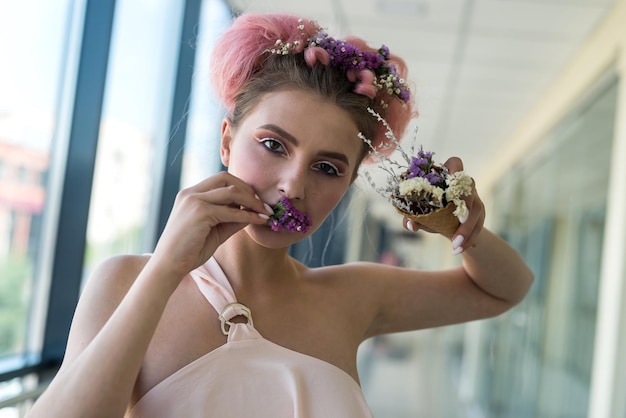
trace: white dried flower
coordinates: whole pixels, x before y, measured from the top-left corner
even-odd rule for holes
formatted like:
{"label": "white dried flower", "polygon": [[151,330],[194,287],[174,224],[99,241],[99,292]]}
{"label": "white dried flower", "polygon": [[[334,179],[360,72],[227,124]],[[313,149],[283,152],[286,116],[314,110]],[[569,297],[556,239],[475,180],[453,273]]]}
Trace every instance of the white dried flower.
{"label": "white dried flower", "polygon": [[452,174],[449,174],[446,178],[446,183],[448,186],[446,190],[446,200],[453,201],[460,198],[464,196],[470,196],[472,189],[472,178],[463,171],[459,171]]}

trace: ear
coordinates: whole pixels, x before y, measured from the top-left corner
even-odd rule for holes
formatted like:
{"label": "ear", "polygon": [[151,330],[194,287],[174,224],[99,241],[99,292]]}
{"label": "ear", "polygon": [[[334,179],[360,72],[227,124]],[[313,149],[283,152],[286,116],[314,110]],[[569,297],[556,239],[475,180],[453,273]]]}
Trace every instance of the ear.
{"label": "ear", "polygon": [[222,164],[226,167],[228,167],[230,158],[230,147],[232,139],[233,131],[231,126],[231,122],[227,118],[223,120],[221,130],[221,138],[220,155]]}

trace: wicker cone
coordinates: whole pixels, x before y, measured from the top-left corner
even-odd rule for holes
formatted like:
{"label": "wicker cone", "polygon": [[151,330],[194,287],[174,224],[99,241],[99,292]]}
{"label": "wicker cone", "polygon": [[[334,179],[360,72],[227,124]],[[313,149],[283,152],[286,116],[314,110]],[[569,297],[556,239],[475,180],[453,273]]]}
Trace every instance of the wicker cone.
{"label": "wicker cone", "polygon": [[450,202],[444,207],[423,215],[418,215],[408,214],[395,207],[397,211],[409,219],[422,225],[450,239],[453,237],[460,224],[459,220],[453,213],[456,208],[454,203]]}

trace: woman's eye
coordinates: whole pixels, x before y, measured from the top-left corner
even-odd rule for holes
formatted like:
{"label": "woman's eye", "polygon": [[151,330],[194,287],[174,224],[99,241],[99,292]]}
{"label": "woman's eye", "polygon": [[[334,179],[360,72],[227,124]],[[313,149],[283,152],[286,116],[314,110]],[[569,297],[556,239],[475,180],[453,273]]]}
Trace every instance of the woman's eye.
{"label": "woman's eye", "polygon": [[315,165],[315,168],[325,174],[335,176],[341,176],[341,175],[338,168],[333,164],[328,162],[320,162]]}
{"label": "woman's eye", "polygon": [[281,142],[272,138],[265,138],[260,141],[269,151],[276,153],[281,153],[285,152],[285,149]]}

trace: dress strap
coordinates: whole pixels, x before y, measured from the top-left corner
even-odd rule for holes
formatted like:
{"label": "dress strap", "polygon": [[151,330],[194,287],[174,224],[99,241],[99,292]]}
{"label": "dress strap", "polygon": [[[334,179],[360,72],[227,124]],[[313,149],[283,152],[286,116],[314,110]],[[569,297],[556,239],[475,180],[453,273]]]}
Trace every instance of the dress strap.
{"label": "dress strap", "polygon": [[242,304],[237,302],[234,291],[231,285],[223,271],[215,259],[212,256],[206,263],[190,273],[190,275],[198,287],[200,291],[207,300],[219,314],[218,318],[221,322],[221,327],[223,334],[229,336],[230,340],[233,336],[230,330],[244,324],[235,323],[230,320],[237,316],[243,316],[247,318],[247,323],[253,329],[252,315],[249,308]]}
{"label": "dress strap", "polygon": [[233,304],[237,303],[234,291],[223,271],[215,259],[212,256],[206,263],[190,273],[190,275],[194,280],[202,294],[218,313],[222,313],[227,306]]}

